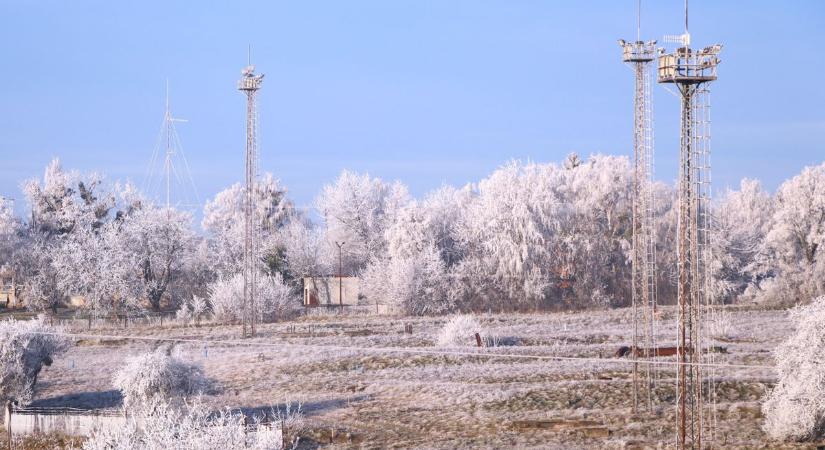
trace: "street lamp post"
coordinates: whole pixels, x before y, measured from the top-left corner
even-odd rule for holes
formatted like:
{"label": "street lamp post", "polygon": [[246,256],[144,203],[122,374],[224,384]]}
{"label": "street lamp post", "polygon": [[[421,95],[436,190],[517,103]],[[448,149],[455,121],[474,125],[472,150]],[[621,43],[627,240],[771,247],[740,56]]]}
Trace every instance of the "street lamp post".
{"label": "street lamp post", "polygon": [[342,281],[343,277],[342,262],[342,248],[346,242],[340,242],[340,243],[336,241],[335,243],[338,248],[339,252],[339,269],[338,273],[339,281],[339,305],[343,311]]}

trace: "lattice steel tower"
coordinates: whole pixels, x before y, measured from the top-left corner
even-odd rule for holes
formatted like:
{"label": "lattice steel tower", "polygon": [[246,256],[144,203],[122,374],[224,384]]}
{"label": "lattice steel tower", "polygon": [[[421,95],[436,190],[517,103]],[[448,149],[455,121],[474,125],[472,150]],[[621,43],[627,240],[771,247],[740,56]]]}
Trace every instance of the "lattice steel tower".
{"label": "lattice steel tower", "polygon": [[[678,292],[677,333],[679,366],[677,376],[677,448],[702,449],[703,439],[711,441],[714,423],[704,418],[703,377],[700,364],[707,350],[703,344],[703,322],[713,302],[711,291],[710,257],[711,219],[710,205],[711,193],[709,131],[709,83],[715,80],[721,45],[715,45],[698,50],[691,49],[686,0],[685,5],[685,34],[674,37],[666,37],[666,41],[678,42],[681,46],[671,53],[660,50],[658,58],[658,83],[672,83],[678,88],[681,101],[680,165],[678,187],[678,224],[677,228]],[[714,396],[712,387],[707,393]]]}
{"label": "lattice steel tower", "polygon": [[[622,60],[632,68],[635,74],[633,160],[632,249],[632,298],[633,332],[632,346],[634,358],[655,356],[654,348],[656,295],[656,265],[653,176],[653,159],[654,155],[651,98],[651,64],[655,57],[655,41],[644,42],[640,38],[640,1],[637,13],[637,40],[633,42],[619,41],[622,51]],[[652,391],[654,375],[650,364],[644,364],[641,370],[638,363],[634,363],[632,376],[633,388],[633,410],[638,411],[640,394],[648,410],[652,410]]]}
{"label": "lattice steel tower", "polygon": [[245,174],[244,205],[244,258],[243,262],[244,290],[242,309],[243,326],[242,331],[244,337],[255,335],[256,309],[255,302],[257,286],[256,280],[258,267],[257,248],[258,224],[256,219],[255,190],[257,166],[257,124],[256,93],[260,88],[264,75],[256,75],[254,65],[249,64],[242,72],[242,77],[238,83],[238,89],[246,94],[247,98],[246,132]]}

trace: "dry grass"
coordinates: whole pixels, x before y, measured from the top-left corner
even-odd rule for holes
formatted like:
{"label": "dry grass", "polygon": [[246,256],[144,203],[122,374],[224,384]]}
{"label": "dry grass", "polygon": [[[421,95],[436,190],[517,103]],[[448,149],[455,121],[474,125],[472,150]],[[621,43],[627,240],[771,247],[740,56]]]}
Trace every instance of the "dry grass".
{"label": "dry grass", "polygon": [[[184,344],[183,354],[203,365],[206,374],[221,384],[221,392],[205,399],[210,404],[261,412],[289,401],[302,401],[308,424],[303,446],[333,446],[337,448],[636,448],[668,446],[674,437],[673,373],[660,370],[652,413],[632,414],[629,365],[623,364],[494,358],[494,354],[521,354],[608,357],[621,345],[627,345],[630,329],[629,310],[544,314],[481,315],[478,319],[491,334],[515,338],[516,346],[477,349],[474,356],[421,355],[353,350],[379,347],[432,348],[446,318],[314,317],[260,327],[259,336],[248,342],[268,345],[211,344],[205,353],[202,344]],[[88,339],[42,373],[37,399],[54,401],[72,393],[98,393],[112,390],[111,376],[127,356],[156,347],[154,343]],[[782,448],[767,441],[760,427],[759,400],[775,380],[771,369],[734,369],[716,372],[718,384],[717,439],[726,448]],[[791,328],[783,311],[733,310],[729,325],[739,339],[723,343],[729,353],[714,355],[722,363],[772,364],[770,351]],[[216,339],[237,339],[239,327],[209,325],[186,328],[111,328],[119,334]],[[526,427],[513,424],[573,420],[593,423],[586,427]],[[663,323],[657,341],[663,345],[672,344],[673,328]],[[412,335],[403,333],[405,323],[413,326]]]}

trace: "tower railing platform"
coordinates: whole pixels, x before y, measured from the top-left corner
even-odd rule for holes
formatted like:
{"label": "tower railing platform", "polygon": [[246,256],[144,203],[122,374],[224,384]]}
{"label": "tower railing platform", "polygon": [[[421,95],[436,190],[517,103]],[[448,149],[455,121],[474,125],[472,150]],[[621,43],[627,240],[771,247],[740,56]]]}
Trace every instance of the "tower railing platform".
{"label": "tower railing platform", "polygon": [[664,54],[662,49],[658,58],[657,74],[659,83],[696,84],[712,81],[717,79],[716,71],[719,61],[718,54],[722,46],[717,44],[700,50],[694,50],[688,47],[682,47],[669,54]]}
{"label": "tower railing platform", "polygon": [[624,62],[647,62],[655,59],[655,49],[656,41],[646,41],[626,42],[620,39],[619,43],[623,49],[623,53],[622,58]]}

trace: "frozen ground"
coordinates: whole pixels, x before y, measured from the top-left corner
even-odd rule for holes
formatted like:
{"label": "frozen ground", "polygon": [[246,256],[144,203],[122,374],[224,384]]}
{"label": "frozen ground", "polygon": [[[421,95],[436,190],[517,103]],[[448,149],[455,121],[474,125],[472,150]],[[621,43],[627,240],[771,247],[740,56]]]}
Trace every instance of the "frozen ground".
{"label": "frozen ground", "polygon": [[[608,311],[544,314],[481,315],[480,320],[489,333],[499,336],[506,346],[477,349],[471,336],[465,349],[444,349],[433,346],[439,330],[448,318],[306,317],[291,322],[260,326],[257,338],[237,343],[180,343],[184,355],[201,364],[220,389],[205,398],[210,404],[263,412],[289,401],[301,401],[310,426],[305,434],[304,445],[367,448],[667,448],[674,438],[673,371],[669,368],[659,370],[654,411],[633,415],[629,364],[600,361],[560,361],[505,357],[499,355],[550,355],[612,358],[618,346],[629,345],[630,310]],[[158,346],[158,342],[105,338],[85,338],[41,374],[35,402],[42,405],[116,407],[121,400],[111,384],[112,375],[126,357]],[[762,434],[759,400],[774,381],[773,369],[727,368],[715,371],[718,386],[717,443],[723,448],[778,448]],[[771,349],[793,329],[784,311],[732,311],[718,341],[728,352],[714,355],[719,363],[773,365]],[[155,327],[92,329],[92,333],[205,340],[237,340],[240,328],[224,326],[174,327]],[[663,309],[658,339],[659,345],[674,345],[672,310]],[[437,352],[464,351],[462,355],[392,352],[387,348]],[[578,423],[554,424],[555,419],[576,419]],[[405,324],[412,325],[412,334],[403,333]]]}

